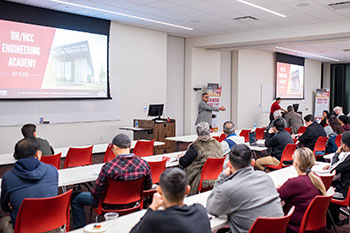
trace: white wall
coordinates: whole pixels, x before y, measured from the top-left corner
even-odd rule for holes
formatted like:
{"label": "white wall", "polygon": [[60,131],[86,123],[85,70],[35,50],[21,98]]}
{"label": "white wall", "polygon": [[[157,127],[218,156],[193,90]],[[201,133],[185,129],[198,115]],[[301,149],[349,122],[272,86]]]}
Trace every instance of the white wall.
{"label": "white wall", "polygon": [[[91,122],[79,123],[38,125],[38,135],[42,137],[47,138],[54,147],[63,147],[71,145],[75,145],[90,144],[108,142],[119,132],[119,126],[132,126],[132,119],[137,118],[146,118],[147,113],[144,110],[144,106],[148,106],[151,103],[166,103],[167,75],[167,35],[165,33],[123,25],[113,22],[111,23],[110,46],[110,68],[111,88],[120,84],[114,81],[120,79],[121,91],[121,104],[120,111],[121,117],[120,121]],[[0,153],[8,153],[13,151],[14,144],[22,137],[20,133],[20,126],[14,126],[8,127],[2,126],[0,129],[1,140],[0,147]],[[166,117],[166,110],[164,114]]]}
{"label": "white wall", "polygon": [[176,119],[176,135],[178,136],[183,135],[184,123],[184,86],[184,62],[185,44],[185,40],[186,39],[172,36],[168,36],[167,53],[167,87],[166,92],[167,100],[166,104],[167,110],[167,116]]}
{"label": "white wall", "polygon": [[231,51],[227,51],[229,52],[221,52],[220,65],[220,84],[222,88],[221,98],[220,102],[220,106],[222,106],[223,105],[226,109],[226,111],[222,111],[218,114],[219,130],[220,131],[222,131],[222,126],[224,122],[228,120],[232,120],[231,113],[231,98],[232,100],[231,93]]}

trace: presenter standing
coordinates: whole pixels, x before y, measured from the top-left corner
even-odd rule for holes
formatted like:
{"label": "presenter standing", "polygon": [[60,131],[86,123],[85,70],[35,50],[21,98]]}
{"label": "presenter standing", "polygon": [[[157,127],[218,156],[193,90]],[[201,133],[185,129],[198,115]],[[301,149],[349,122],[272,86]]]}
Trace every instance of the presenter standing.
{"label": "presenter standing", "polygon": [[285,109],[281,108],[280,104],[281,102],[281,98],[279,97],[277,98],[276,99],[276,100],[271,106],[269,118],[270,119],[270,123],[274,120],[273,113],[277,110],[281,110],[285,112],[288,112]]}
{"label": "presenter standing", "polygon": [[211,128],[212,124],[212,111],[224,111],[226,110],[224,106],[219,107],[215,107],[209,106],[207,102],[208,102],[209,96],[207,93],[203,93],[202,96],[202,100],[199,102],[198,107],[198,116],[195,124],[197,125],[198,123],[203,122],[207,122],[210,126]]}

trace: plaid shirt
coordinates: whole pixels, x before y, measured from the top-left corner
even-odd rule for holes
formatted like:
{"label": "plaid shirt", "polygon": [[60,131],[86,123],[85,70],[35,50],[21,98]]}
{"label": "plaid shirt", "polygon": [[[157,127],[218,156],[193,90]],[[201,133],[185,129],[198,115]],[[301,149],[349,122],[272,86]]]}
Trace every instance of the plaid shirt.
{"label": "plaid shirt", "polygon": [[142,177],[145,177],[144,189],[146,190],[152,188],[152,179],[150,167],[148,163],[144,160],[137,156],[133,154],[128,154],[126,155],[119,155],[111,161],[106,163],[102,168],[96,181],[91,191],[91,193],[94,198],[96,202],[101,198],[105,191],[107,183],[108,178],[116,180],[126,181],[131,180],[135,180]]}

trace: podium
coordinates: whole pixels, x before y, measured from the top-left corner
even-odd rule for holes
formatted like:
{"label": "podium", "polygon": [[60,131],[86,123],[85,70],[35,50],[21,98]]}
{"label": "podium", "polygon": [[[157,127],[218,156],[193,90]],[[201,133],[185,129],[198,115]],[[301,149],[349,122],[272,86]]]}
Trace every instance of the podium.
{"label": "podium", "polygon": [[[162,146],[158,146],[154,148],[154,154],[161,154],[173,152],[175,151],[175,143],[164,139],[167,137],[172,137],[176,136],[175,133],[175,129],[176,123],[175,119],[170,119],[169,121],[166,119],[149,120],[141,119],[133,119],[133,128],[128,129],[133,130],[134,134],[134,140],[144,139],[151,140],[155,139],[156,141],[160,141],[166,144]],[[138,121],[138,128],[135,127],[135,122]]]}

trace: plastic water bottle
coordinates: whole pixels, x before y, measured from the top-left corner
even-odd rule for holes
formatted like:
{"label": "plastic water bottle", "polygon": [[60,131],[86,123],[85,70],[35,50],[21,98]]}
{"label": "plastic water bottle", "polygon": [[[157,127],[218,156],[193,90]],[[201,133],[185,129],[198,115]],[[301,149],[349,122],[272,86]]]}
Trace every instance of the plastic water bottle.
{"label": "plastic water bottle", "polygon": [[138,120],[135,120],[135,127],[138,128],[139,126]]}
{"label": "plastic water bottle", "polygon": [[255,121],[254,120],[254,125],[252,131],[255,131],[257,126],[257,122]]}

